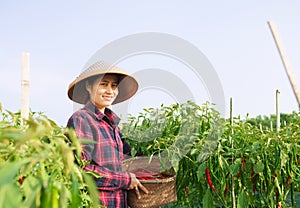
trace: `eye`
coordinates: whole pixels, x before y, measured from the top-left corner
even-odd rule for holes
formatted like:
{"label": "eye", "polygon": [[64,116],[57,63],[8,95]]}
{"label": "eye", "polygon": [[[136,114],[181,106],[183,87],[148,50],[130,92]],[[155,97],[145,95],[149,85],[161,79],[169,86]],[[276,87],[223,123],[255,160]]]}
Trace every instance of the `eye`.
{"label": "eye", "polygon": [[100,82],[100,85],[103,86],[107,86],[107,82]]}

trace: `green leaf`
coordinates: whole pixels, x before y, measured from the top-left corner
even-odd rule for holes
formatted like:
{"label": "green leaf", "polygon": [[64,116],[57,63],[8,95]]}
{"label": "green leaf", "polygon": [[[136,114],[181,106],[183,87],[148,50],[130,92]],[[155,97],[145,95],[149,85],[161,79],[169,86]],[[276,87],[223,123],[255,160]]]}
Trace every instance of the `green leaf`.
{"label": "green leaf", "polygon": [[246,193],[245,194],[244,190],[242,190],[238,197],[237,202],[238,202],[237,204],[237,208],[243,208],[248,207],[249,203],[248,204],[248,199]]}
{"label": "green leaf", "polygon": [[86,182],[88,190],[90,196],[92,201],[92,206],[90,207],[97,208],[99,207],[98,203],[99,205],[99,196],[97,188],[94,180],[89,175],[84,172],[83,173],[84,179]]}
{"label": "green leaf", "polygon": [[21,166],[22,162],[10,162],[12,163],[8,163],[3,166],[1,166],[0,171],[0,187],[1,187],[7,184],[12,183],[13,183],[14,179],[18,172]]}
{"label": "green leaf", "polygon": [[210,190],[211,189],[207,189],[207,190],[204,196],[202,201],[203,205],[203,207],[208,208],[214,208],[213,203],[213,199],[212,194]]}
{"label": "green leaf", "polygon": [[264,171],[264,165],[262,161],[257,162],[259,163],[254,164],[254,172],[256,173],[260,173]]}
{"label": "green leaf", "polygon": [[97,142],[93,140],[89,139],[79,138],[81,139],[78,139],[81,145],[82,144],[97,144]]}
{"label": "green leaf", "polygon": [[20,131],[20,130],[12,128],[8,128],[6,129],[4,130],[6,131],[2,131],[0,135],[0,140],[5,139],[20,140],[24,138],[24,136]]}
{"label": "green leaf", "polygon": [[[69,203],[68,201],[68,197],[73,197],[70,192],[70,188],[62,184],[61,189],[59,193],[59,206],[60,208],[67,207],[65,206]],[[81,203],[81,201],[82,197],[80,197],[80,193],[78,189],[78,193],[76,195],[76,200],[80,201],[80,203],[79,204],[75,204],[75,206],[69,206],[72,207],[80,207]],[[78,188],[79,190],[79,187]]]}
{"label": "green leaf", "polygon": [[192,156],[200,152],[199,151],[197,148],[193,148],[190,153]]}
{"label": "green leaf", "polygon": [[26,199],[25,204],[24,202],[24,207],[35,207],[36,202],[37,200],[37,196],[39,196],[41,189],[42,184],[42,180],[35,177],[31,175],[28,175],[24,180],[23,185],[24,195]]}
{"label": "green leaf", "polygon": [[205,179],[204,172],[205,174],[206,163],[201,163],[203,164],[200,164],[197,171],[197,175],[198,181],[201,181],[204,177]]}
{"label": "green leaf", "polygon": [[70,207],[80,207],[81,203],[81,198],[77,196],[80,194],[79,191],[79,185],[77,180],[75,176],[75,174],[70,178],[72,178],[72,182],[70,190],[71,190],[71,203]]}
{"label": "green leaf", "polygon": [[101,178],[104,177],[95,172],[92,171],[88,171],[85,173],[96,178]]}
{"label": "green leaf", "polygon": [[221,154],[218,156],[218,158],[219,164],[222,170],[229,168],[228,167],[228,163],[227,162]]}
{"label": "green leaf", "polygon": [[131,149],[131,156],[134,157],[136,155],[137,151],[133,146]]}
{"label": "green leaf", "polygon": [[21,207],[21,204],[22,194],[19,190],[18,185],[17,187],[16,183],[12,183],[10,184],[6,184],[6,185],[1,187],[0,190],[0,207],[4,207],[2,208],[9,207]]}
{"label": "green leaf", "polygon": [[231,164],[229,168],[230,170],[230,174],[234,176],[235,175],[239,173],[241,168],[241,164],[232,164],[232,166]]}

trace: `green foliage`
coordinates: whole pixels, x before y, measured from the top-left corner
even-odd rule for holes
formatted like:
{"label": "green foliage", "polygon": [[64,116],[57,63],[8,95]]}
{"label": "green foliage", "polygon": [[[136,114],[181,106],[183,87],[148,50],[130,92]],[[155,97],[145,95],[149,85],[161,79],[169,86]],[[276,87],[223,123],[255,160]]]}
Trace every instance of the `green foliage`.
{"label": "green foliage", "polygon": [[[260,116],[260,120],[235,118],[232,125],[229,120],[219,118],[219,116],[208,103],[202,106],[198,106],[191,102],[180,105],[176,104],[168,106],[162,106],[158,109],[146,109],[136,117],[130,117],[127,123],[123,125],[122,130],[125,137],[133,148],[133,153],[139,153],[150,156],[155,155],[161,158],[167,158],[171,160],[177,174],[177,202],[166,207],[215,207],[260,207],[295,207],[299,201],[295,200],[295,193],[300,192],[300,160],[299,156],[300,148],[299,144],[300,130],[300,116],[297,112],[285,117],[290,119],[281,128],[279,132],[271,128],[261,127],[259,123],[268,123]],[[205,169],[209,170],[209,178]]]}
{"label": "green foliage", "polygon": [[[281,127],[278,133],[275,127],[275,117],[260,116],[256,118],[235,118],[232,125],[228,119],[220,118],[218,113],[209,102],[200,107],[191,101],[183,104],[163,105],[158,109],[146,109],[136,117],[130,116],[128,122],[122,125],[123,135],[132,147],[132,156],[141,153],[150,157],[157,155],[162,161],[171,160],[177,175],[177,182],[176,186],[178,201],[165,207],[222,207],[230,207],[234,204],[238,207],[299,207],[300,189],[300,160],[299,156],[300,148],[300,114],[295,112],[291,114],[281,115]],[[30,118],[21,124],[20,113],[4,112],[0,103],[0,207],[98,207],[98,197],[96,188],[92,179],[88,173],[83,172],[81,166],[86,164],[75,156],[81,154],[80,142],[88,142],[84,140],[78,140],[74,131],[60,127],[41,113],[31,113]]]}
{"label": "green foliage", "polygon": [[[255,118],[250,118],[246,121],[249,122],[251,124],[261,128],[261,129],[265,130],[269,130],[276,129],[276,119],[277,119],[275,114],[271,114],[270,116],[262,115],[260,115]],[[287,114],[283,113],[280,114],[280,126],[282,127],[293,124],[293,123],[297,122],[298,119],[299,121],[299,116],[297,112],[292,112],[291,114]]]}
{"label": "green foliage", "polygon": [[[20,207],[24,208],[39,207],[57,207],[61,208],[68,207],[99,207],[99,203],[97,194],[97,190],[89,175],[83,172],[82,168],[75,164],[74,153],[79,155],[81,151],[79,141],[76,137],[76,134],[71,130],[60,127],[54,122],[40,113],[31,113],[29,119],[21,122],[20,113],[13,113],[9,111],[3,112],[1,106],[0,125],[0,207]],[[78,160],[79,163],[83,161]]]}

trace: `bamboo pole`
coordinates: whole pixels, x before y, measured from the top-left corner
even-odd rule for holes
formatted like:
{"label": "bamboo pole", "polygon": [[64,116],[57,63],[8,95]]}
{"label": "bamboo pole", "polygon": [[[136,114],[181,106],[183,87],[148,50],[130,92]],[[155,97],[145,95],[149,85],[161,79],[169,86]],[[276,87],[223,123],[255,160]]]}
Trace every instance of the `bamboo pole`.
{"label": "bamboo pole", "polygon": [[29,89],[30,91],[29,82],[29,63],[30,53],[26,52],[23,52],[22,54],[21,67],[21,122],[23,122],[23,120],[27,120],[29,116]]}
{"label": "bamboo pole", "polygon": [[281,41],[280,41],[278,33],[276,28],[273,22],[269,21],[268,24],[273,36],[275,42],[279,53],[283,64],[287,75],[295,96],[297,100],[298,104],[298,110],[300,110],[300,93],[296,85],[296,80],[295,82],[294,76],[289,63],[287,59],[287,56],[284,51],[282,45]]}
{"label": "bamboo pole", "polygon": [[276,90],[276,131],[279,132],[280,130],[280,119],[279,104],[279,97],[280,91],[278,90]]}
{"label": "bamboo pole", "polygon": [[270,124],[270,131],[273,132],[273,123],[271,119]]}

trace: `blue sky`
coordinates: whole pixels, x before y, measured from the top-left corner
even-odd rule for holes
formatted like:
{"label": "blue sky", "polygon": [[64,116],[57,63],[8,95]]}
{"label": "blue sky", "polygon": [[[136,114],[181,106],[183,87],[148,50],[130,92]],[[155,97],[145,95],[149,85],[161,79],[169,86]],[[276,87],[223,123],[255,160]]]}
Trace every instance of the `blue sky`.
{"label": "blue sky", "polygon": [[[289,113],[297,109],[297,103],[284,69],[269,28],[267,22],[272,20],[277,27],[283,45],[297,82],[300,89],[300,63],[299,59],[300,51],[300,16],[299,12],[300,2],[295,0],[279,1],[182,1],[174,0],[159,1],[155,0],[149,1],[132,0],[126,1],[56,1],[13,1],[1,1],[0,6],[0,62],[1,82],[0,101],[5,109],[16,111],[20,108],[21,53],[30,52],[30,106],[33,111],[41,111],[61,125],[65,125],[67,120],[74,110],[74,105],[67,97],[66,93],[68,85],[81,71],[83,67],[93,54],[104,46],[122,37],[140,33],[153,32],[171,34],[187,41],[198,48],[207,58],[213,66],[222,84],[226,105],[226,117],[229,113],[229,98],[233,98],[233,108],[234,114],[244,117],[248,112],[250,117],[261,115],[269,115],[275,113],[275,90],[280,90],[280,112]],[[153,90],[138,94],[136,100],[131,105],[129,113],[140,111],[142,107],[148,107],[158,105],[163,101],[155,98],[166,96],[162,91]],[[143,63],[143,58],[134,57],[126,60],[120,65],[139,68],[147,67],[162,68],[175,63],[162,57],[158,58],[148,57],[144,60],[147,64]],[[202,83],[195,83],[192,77],[187,76],[184,81],[193,83],[190,89],[194,92],[203,88]],[[199,104],[206,101],[207,96],[197,93]],[[173,101],[166,98],[165,103]]]}

